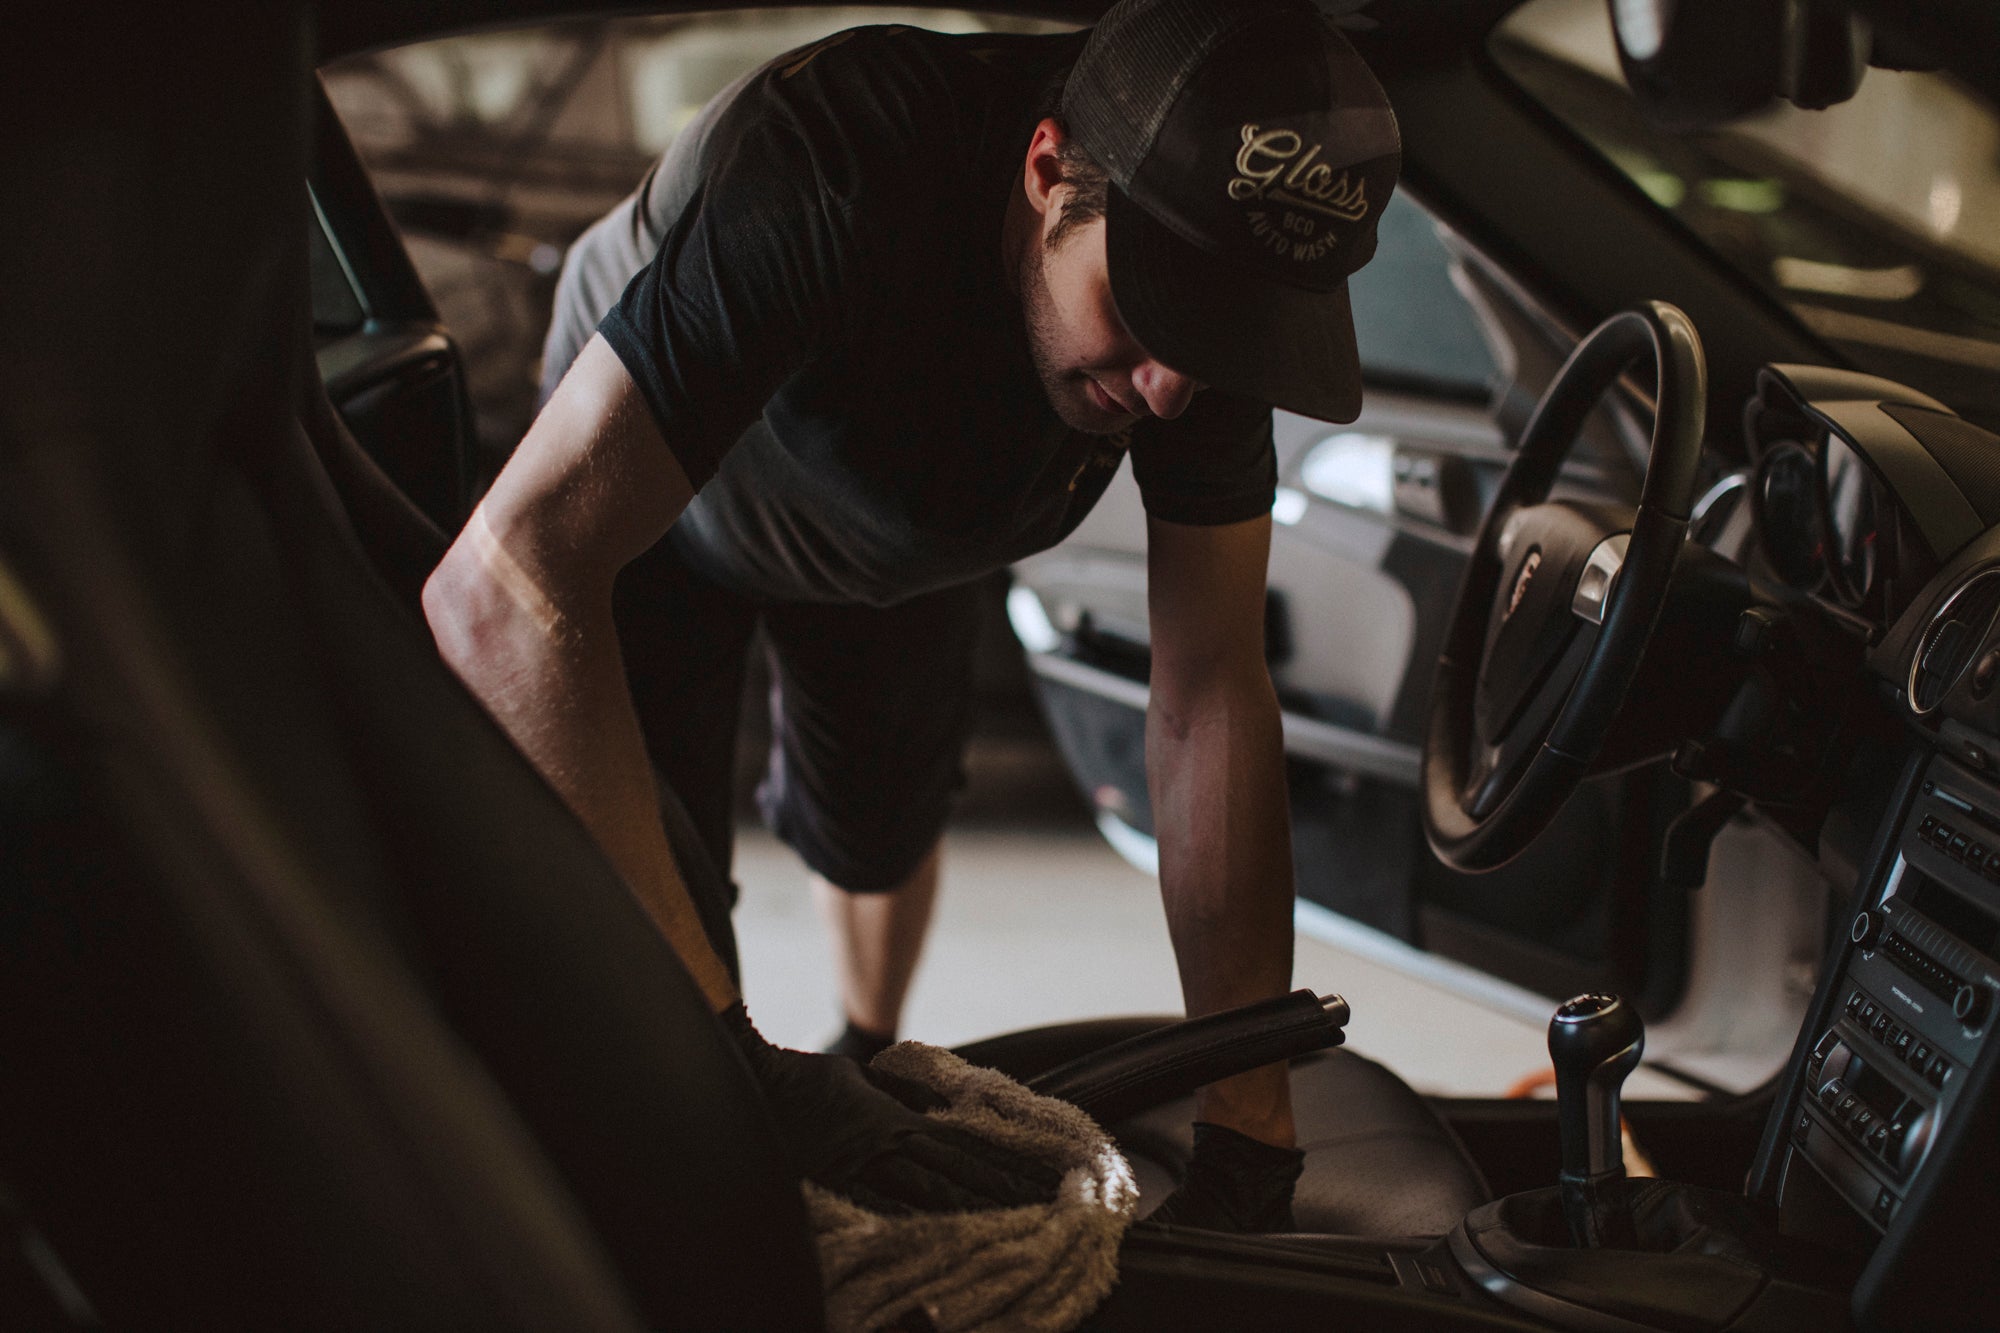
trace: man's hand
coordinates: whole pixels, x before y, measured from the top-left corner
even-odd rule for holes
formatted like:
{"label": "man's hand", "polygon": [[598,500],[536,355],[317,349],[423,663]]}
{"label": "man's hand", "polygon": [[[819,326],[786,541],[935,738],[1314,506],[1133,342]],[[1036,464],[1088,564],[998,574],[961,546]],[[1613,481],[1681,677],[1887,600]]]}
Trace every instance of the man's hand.
{"label": "man's hand", "polygon": [[795,1170],[802,1176],[873,1211],[886,1214],[978,1211],[1050,1202],[1062,1178],[1056,1169],[921,1114],[944,1103],[921,1084],[863,1067],[845,1057],[813,1054],[772,1046],[756,1030],[740,1002],[718,1016],[740,1045],[771,1109]]}
{"label": "man's hand", "polygon": [[1303,1154],[1296,1149],[1271,1146],[1219,1125],[1197,1121],[1194,1126],[1194,1151],[1187,1177],[1179,1188],[1148,1217],[1151,1221],[1237,1233],[1284,1232],[1295,1229],[1292,1209],[1293,1189],[1303,1169]]}

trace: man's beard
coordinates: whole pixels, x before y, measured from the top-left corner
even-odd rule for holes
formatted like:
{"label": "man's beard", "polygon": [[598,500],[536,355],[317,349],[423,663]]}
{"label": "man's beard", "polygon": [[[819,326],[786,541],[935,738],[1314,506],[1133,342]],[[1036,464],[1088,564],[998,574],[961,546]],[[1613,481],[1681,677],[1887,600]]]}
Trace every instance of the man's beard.
{"label": "man's beard", "polygon": [[1082,369],[1063,364],[1058,347],[1062,337],[1046,272],[1048,246],[1032,241],[1020,264],[1019,283],[1030,356],[1051,407],[1062,422],[1077,432],[1095,435],[1111,435],[1131,427],[1131,418],[1123,413],[1109,415],[1089,396],[1088,377]]}

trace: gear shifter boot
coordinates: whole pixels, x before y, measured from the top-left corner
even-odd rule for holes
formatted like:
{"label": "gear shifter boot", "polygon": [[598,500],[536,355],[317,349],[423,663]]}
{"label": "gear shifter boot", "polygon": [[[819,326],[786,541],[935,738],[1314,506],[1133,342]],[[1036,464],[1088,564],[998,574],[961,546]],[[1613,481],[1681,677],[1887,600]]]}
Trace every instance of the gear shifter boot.
{"label": "gear shifter boot", "polygon": [[1698,1329],[1734,1327],[1753,1307],[1784,1316],[1766,1327],[1844,1327],[1846,1293],[1856,1277],[1852,1261],[1779,1233],[1774,1210],[1735,1194],[1651,1179],[1604,1182],[1598,1194],[1633,1227],[1630,1247],[1578,1249],[1571,1243],[1569,1217],[1559,1188],[1518,1194],[1474,1210],[1449,1240],[1453,1255],[1468,1276],[1497,1298],[1565,1327],[1602,1327],[1604,1314],[1644,1327]]}

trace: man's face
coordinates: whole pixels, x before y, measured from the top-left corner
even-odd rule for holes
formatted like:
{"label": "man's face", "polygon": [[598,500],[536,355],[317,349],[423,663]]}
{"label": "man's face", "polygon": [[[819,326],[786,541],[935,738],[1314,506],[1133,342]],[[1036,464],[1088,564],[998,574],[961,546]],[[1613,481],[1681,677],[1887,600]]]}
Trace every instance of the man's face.
{"label": "man's face", "polygon": [[1111,295],[1102,218],[1069,229],[1052,247],[1040,237],[1024,251],[1020,284],[1031,355],[1055,413],[1072,429],[1091,434],[1113,434],[1147,417],[1178,417],[1200,384],[1150,357],[1126,329]]}

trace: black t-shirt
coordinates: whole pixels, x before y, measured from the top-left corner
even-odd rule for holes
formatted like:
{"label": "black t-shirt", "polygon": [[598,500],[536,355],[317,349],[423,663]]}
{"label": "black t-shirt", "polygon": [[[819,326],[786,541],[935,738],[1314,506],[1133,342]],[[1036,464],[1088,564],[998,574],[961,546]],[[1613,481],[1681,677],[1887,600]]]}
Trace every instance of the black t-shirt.
{"label": "black t-shirt", "polygon": [[[1100,497],[1128,447],[1148,512],[1173,522],[1220,525],[1268,512],[1276,483],[1268,407],[1207,390],[1174,422],[1148,420],[1118,438],[1074,433],[1057,419],[1030,359],[1021,304],[1003,268],[1001,225],[1047,83],[1074,59],[1080,37],[950,36],[886,26],[853,30],[775,61],[724,91],[627,204],[581,240],[572,267],[612,264],[659,236],[657,251],[598,326],[642,390],[697,495],[674,529],[674,540],[705,571],[748,592],[778,599],[886,604],[982,574],[1062,540]],[[586,301],[589,285],[565,275],[572,302]]]}

